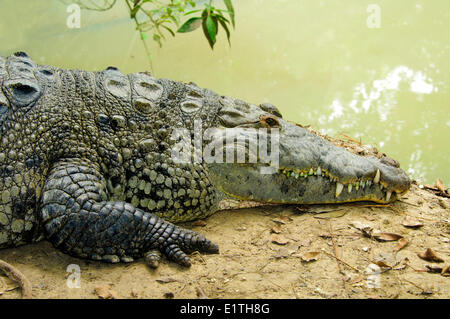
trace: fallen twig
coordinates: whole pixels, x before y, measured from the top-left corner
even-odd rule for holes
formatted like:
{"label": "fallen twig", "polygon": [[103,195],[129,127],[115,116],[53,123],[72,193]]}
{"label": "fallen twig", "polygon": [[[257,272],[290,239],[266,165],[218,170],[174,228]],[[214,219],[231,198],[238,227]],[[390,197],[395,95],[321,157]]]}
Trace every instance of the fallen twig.
{"label": "fallen twig", "polygon": [[342,136],[348,140],[357,144],[361,146],[363,145],[362,142],[355,139],[343,133],[341,133]]}
{"label": "fallen twig", "polygon": [[354,270],[359,273],[361,272],[360,270],[350,265],[341,259],[336,256],[333,256],[335,255],[329,253],[324,250],[322,250],[322,252],[329,256],[330,256],[336,259],[341,262],[348,267]]}
{"label": "fallen twig", "polygon": [[[334,257],[336,258],[337,262],[337,266],[340,274],[343,274],[342,271],[338,256],[338,249],[336,244],[335,235],[334,237],[331,221],[330,219],[328,222],[330,236],[331,236],[332,243],[334,250]],[[346,294],[347,294],[346,286],[346,282],[344,278],[343,281],[343,287]]]}
{"label": "fallen twig", "polygon": [[0,270],[1,270],[12,280],[18,282],[22,290],[22,297],[25,299],[31,299],[32,297],[32,288],[31,283],[21,272],[11,265],[2,260],[0,260]]}
{"label": "fallen twig", "polygon": [[438,222],[440,221],[428,218],[422,216],[418,216],[412,215],[401,210],[397,208],[390,204],[361,204],[363,205],[357,204],[350,204],[347,206],[352,207],[369,207],[367,208],[374,207],[380,207],[389,208],[396,212],[400,214],[403,214],[414,218],[421,219],[434,222]]}

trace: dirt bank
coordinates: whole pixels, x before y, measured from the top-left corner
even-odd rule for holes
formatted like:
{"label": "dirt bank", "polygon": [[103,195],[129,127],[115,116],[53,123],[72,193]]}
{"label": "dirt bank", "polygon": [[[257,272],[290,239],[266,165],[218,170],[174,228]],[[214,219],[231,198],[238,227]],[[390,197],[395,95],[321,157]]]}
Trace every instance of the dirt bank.
{"label": "dirt bank", "polygon": [[[450,277],[427,271],[427,264],[437,271],[450,263],[450,200],[413,185],[411,191],[392,205],[383,207],[367,203],[319,206],[276,206],[220,211],[204,221],[184,225],[204,234],[220,245],[221,252],[217,255],[192,255],[193,266],[188,270],[164,260],[157,270],[151,270],[142,259],[130,264],[111,264],[82,260],[68,256],[55,249],[47,242],[0,251],[0,258],[20,269],[31,282],[34,298],[98,298],[110,295],[120,298],[197,298],[202,295],[211,298],[450,298]],[[0,298],[20,298],[22,294],[15,283],[0,273]],[[67,281],[69,274],[66,270],[70,264],[79,265],[81,272],[81,288],[68,288]],[[445,262],[438,263],[427,261],[417,256],[430,248]],[[379,241],[384,239],[395,241]]]}

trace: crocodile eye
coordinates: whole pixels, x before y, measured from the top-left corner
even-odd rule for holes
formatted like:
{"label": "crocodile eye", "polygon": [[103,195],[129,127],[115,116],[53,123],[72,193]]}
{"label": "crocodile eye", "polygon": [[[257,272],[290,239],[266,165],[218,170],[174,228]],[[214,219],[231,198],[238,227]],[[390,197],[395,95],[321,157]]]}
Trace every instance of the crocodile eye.
{"label": "crocodile eye", "polygon": [[260,122],[264,124],[266,127],[271,128],[279,127],[280,125],[278,119],[274,116],[268,115],[270,116],[264,116],[260,118]]}
{"label": "crocodile eye", "polygon": [[41,91],[38,85],[32,81],[25,79],[20,79],[18,80],[12,80],[6,81],[5,86],[6,90],[9,94],[12,102],[19,106],[25,106],[37,100],[40,95]]}

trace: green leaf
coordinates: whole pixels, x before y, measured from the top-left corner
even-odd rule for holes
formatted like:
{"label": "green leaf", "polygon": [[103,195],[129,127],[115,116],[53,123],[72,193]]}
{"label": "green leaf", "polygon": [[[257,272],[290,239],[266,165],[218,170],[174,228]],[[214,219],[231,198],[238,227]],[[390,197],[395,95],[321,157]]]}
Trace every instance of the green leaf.
{"label": "green leaf", "polygon": [[217,18],[219,20],[221,20],[227,23],[229,23],[231,22],[222,15],[220,14],[213,14],[213,16]]}
{"label": "green leaf", "polygon": [[189,11],[185,13],[184,14],[184,15],[188,15],[194,13],[202,11],[202,9],[197,9],[199,10],[195,10]]}
{"label": "green leaf", "polygon": [[148,37],[146,33],[142,32],[139,34],[141,35],[141,39],[145,41],[147,38]]}
{"label": "green leaf", "polygon": [[221,12],[228,13],[228,14],[233,13],[227,10],[215,8],[216,13],[217,12]]}
{"label": "green leaf", "polygon": [[177,32],[182,33],[190,32],[196,30],[202,23],[202,18],[200,17],[193,17],[186,21],[177,31]]}
{"label": "green leaf", "polygon": [[217,21],[214,20],[217,20],[210,15],[209,14],[206,20],[206,27],[209,35],[211,39],[214,43],[216,42],[217,26]]}
{"label": "green leaf", "polygon": [[223,0],[229,12],[230,17],[232,22],[233,27],[235,27],[235,14],[233,6],[231,0]]}
{"label": "green leaf", "polygon": [[166,29],[168,31],[169,31],[170,34],[174,37],[175,37],[175,33],[168,27],[164,25],[161,26]]}
{"label": "green leaf", "polygon": [[225,30],[225,32],[226,32],[229,45],[231,48],[230,36],[230,32],[226,24],[223,20],[219,19],[219,22]]}
{"label": "green leaf", "polygon": [[212,50],[214,47],[215,42],[216,44],[217,24],[217,19],[215,19],[208,14],[208,10],[206,8],[202,14],[203,20],[202,26],[205,37],[206,37],[211,48]]}

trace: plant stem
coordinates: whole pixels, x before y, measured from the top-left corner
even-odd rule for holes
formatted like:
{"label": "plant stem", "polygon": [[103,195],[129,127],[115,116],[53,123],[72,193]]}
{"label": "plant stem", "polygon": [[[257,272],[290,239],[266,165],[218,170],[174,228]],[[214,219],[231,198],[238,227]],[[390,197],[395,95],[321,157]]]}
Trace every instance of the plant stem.
{"label": "plant stem", "polygon": [[[152,59],[151,57],[150,59],[151,53],[144,39],[143,39],[141,34],[140,33],[140,38],[144,46],[144,48],[146,52],[147,58],[149,62],[150,70],[152,74],[154,73]],[[141,33],[141,31],[139,28],[140,24],[138,20],[137,19],[136,14],[133,19],[134,20],[136,25],[136,29]],[[125,0],[130,12],[132,11],[131,4],[130,6],[129,0]]]}

